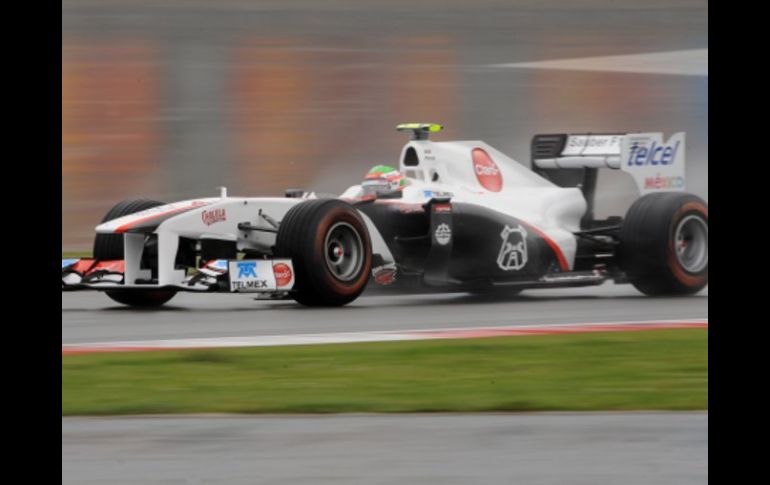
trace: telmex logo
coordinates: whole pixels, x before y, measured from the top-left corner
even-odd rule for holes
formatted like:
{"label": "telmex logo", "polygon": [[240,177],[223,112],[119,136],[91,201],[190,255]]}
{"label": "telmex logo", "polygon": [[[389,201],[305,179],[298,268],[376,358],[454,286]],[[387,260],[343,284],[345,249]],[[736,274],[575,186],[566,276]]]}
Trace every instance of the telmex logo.
{"label": "telmex logo", "polygon": [[503,182],[501,174],[499,169],[487,152],[480,148],[476,148],[472,150],[472,159],[474,168],[474,172],[480,184],[486,189],[493,192],[499,192],[502,188]]}
{"label": "telmex logo", "polygon": [[634,141],[629,150],[629,156],[627,162],[628,166],[665,165],[669,165],[673,164],[676,158],[676,154],[680,145],[680,141],[677,141],[673,146],[665,145],[658,146],[654,140],[648,147],[644,142]]}
{"label": "telmex logo", "polygon": [[238,278],[257,278],[256,267],[257,262],[238,262],[237,266],[239,270]]}

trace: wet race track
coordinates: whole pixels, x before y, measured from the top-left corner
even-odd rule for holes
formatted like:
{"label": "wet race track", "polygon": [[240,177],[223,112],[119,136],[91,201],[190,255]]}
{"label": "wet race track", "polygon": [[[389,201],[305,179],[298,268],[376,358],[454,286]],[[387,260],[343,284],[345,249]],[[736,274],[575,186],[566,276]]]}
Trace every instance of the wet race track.
{"label": "wet race track", "polygon": [[[71,418],[62,419],[62,483],[179,483],[293,483],[306,484],[329,483],[383,484],[390,483],[537,483],[541,484],[662,483],[699,484],[707,482],[708,413],[614,413],[564,413],[427,415],[255,416],[223,416]],[[166,309],[139,311],[118,306],[99,293],[62,294],[62,336],[65,344],[113,341],[275,335],[511,325],[694,319],[708,319],[708,289],[687,298],[648,298],[629,287],[606,284],[601,287],[553,290],[530,290],[513,299],[475,297],[467,294],[364,296],[346,308],[316,310],[304,308],[292,302],[261,302],[242,295],[178,295]]]}
{"label": "wet race track", "polygon": [[550,290],[527,290],[515,298],[474,296],[466,293],[386,296],[363,296],[348,306],[341,308],[310,309],[291,301],[256,301],[245,295],[217,295],[179,294],[163,308],[156,310],[137,310],[117,304],[101,293],[93,292],[63,293],[62,298],[62,344],[73,344],[97,342],[224,337],[431,329],[543,324],[588,323],[660,320],[708,319],[708,287],[697,295],[683,298],[652,298],[642,295],[629,285],[605,284],[598,287]]}

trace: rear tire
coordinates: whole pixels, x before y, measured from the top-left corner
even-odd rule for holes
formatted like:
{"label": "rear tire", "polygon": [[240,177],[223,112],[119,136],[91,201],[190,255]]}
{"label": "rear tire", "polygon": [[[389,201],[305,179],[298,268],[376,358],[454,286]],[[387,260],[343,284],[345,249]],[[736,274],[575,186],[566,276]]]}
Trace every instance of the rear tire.
{"label": "rear tire", "polygon": [[357,210],[347,203],[336,199],[316,199],[299,203],[291,208],[280,223],[275,246],[275,256],[291,258],[295,273],[295,286],[290,294],[298,302],[307,306],[342,306],[356,299],[364,290],[371,274],[372,255],[370,238],[365,223]]}
{"label": "rear tire", "polygon": [[[140,307],[153,307],[163,305],[176,295],[176,290],[169,289],[161,290],[105,290],[106,295],[113,300],[124,305]],[[96,260],[124,260],[124,243],[122,234],[97,234],[94,241],[93,255]],[[116,204],[102,219],[102,223],[165,204],[162,202],[145,199],[129,199]]]}
{"label": "rear tire", "polygon": [[620,232],[620,244],[618,252],[620,266],[634,286],[643,293],[649,295],[686,295],[696,293],[708,284],[708,210],[706,202],[694,195],[676,192],[648,194],[635,201],[627,213]]}

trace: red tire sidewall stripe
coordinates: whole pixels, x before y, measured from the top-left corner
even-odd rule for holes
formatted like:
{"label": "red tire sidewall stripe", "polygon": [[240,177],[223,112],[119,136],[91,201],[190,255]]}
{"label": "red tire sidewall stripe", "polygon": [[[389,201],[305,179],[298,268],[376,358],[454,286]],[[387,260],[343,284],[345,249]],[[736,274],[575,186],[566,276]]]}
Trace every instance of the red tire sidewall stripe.
{"label": "red tire sidewall stripe", "polygon": [[[707,276],[706,274],[700,275],[693,275],[686,272],[679,263],[676,257],[675,242],[672,238],[667,247],[667,261],[673,275],[683,284],[689,287],[694,287],[703,284]],[[681,207],[674,215],[672,219],[672,233],[685,215],[689,212],[696,212],[703,216],[706,222],[708,222],[708,210],[701,202],[688,202]]]}
{"label": "red tire sidewall stripe", "polygon": [[[366,249],[371,247],[365,224],[354,215],[343,210],[335,210],[327,213],[318,225],[314,247],[317,259],[323,266],[326,274],[325,283],[333,287],[335,292],[342,295],[350,295],[360,291],[361,287],[367,283],[371,270],[371,251]],[[358,232],[364,247],[365,255],[361,273],[356,280],[346,283],[341,282],[334,277],[326,266],[325,251],[325,239],[328,231],[336,222],[344,222],[350,224]]]}

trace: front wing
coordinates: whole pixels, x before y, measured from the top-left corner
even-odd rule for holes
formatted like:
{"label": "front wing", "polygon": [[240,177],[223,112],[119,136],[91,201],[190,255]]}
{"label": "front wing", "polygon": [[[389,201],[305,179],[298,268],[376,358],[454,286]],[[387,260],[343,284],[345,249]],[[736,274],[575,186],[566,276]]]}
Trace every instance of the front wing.
{"label": "front wing", "polygon": [[[258,260],[218,260],[208,261],[195,270],[190,270],[181,283],[161,286],[164,288],[173,288],[180,291],[203,292],[265,293],[285,293],[293,288],[295,281],[293,265],[291,259],[260,259]],[[157,283],[150,281],[144,282],[140,280],[133,284],[125,284],[125,264],[124,260],[102,261],[90,258],[62,259],[62,291],[70,291],[91,289],[100,290],[145,290],[162,288]]]}

